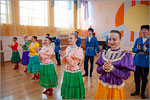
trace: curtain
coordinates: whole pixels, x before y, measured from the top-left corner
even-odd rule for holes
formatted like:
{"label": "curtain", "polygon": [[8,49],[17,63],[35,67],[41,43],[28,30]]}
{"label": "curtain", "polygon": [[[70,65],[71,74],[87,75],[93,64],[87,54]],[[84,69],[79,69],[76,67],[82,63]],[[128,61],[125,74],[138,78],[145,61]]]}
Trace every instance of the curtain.
{"label": "curtain", "polygon": [[77,5],[78,19],[78,29],[80,29],[87,30],[89,27],[89,14],[88,5],[88,1],[83,0],[81,1],[77,1]]}

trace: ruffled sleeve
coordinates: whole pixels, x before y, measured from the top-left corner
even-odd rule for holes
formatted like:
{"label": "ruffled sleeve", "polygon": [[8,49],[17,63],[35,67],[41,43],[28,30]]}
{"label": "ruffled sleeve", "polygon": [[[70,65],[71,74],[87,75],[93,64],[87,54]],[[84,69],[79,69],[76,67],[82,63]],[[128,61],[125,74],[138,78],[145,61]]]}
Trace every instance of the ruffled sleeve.
{"label": "ruffled sleeve", "polygon": [[31,43],[30,42],[29,52],[34,52],[35,50],[34,51],[34,46],[31,46],[35,44]]}
{"label": "ruffled sleeve", "polygon": [[[39,44],[37,42],[34,44],[31,43],[30,46],[29,51],[32,52],[36,52],[35,49],[35,48],[39,48]],[[32,47],[32,45],[33,45],[33,46]]]}
{"label": "ruffled sleeve", "polygon": [[120,66],[122,69],[119,69],[114,67],[112,71],[111,72],[117,77],[121,78],[125,80],[129,78],[130,74],[130,71],[135,71],[135,66],[133,62],[132,54],[128,53],[127,52],[123,58],[122,58]]}
{"label": "ruffled sleeve", "polygon": [[[49,56],[52,56],[54,54],[54,50],[53,47],[48,47],[50,48],[42,47],[41,51],[39,53],[39,57],[43,59],[47,59],[51,57]],[[44,50],[46,48],[45,52]]]}
{"label": "ruffled sleeve", "polygon": [[[68,56],[68,54],[70,47],[69,45],[65,50],[65,51],[67,54]],[[65,64],[67,64],[67,60],[64,58],[63,57],[62,62]]]}
{"label": "ruffled sleeve", "polygon": [[35,45],[36,48],[39,48],[39,43],[36,42]]}
{"label": "ruffled sleeve", "polygon": [[133,60],[132,54],[130,53],[126,53],[124,57],[122,58],[121,62],[121,66],[125,68],[130,71],[135,71],[135,66]]}
{"label": "ruffled sleeve", "polygon": [[98,64],[97,69],[97,73],[101,74],[105,72],[102,67],[104,63],[102,61],[102,55],[104,51],[102,51],[99,56],[98,60],[96,62],[97,66]]}
{"label": "ruffled sleeve", "polygon": [[72,58],[75,60],[79,60],[79,61],[83,59],[84,58],[83,49],[79,47],[78,47],[74,54],[73,53]]}
{"label": "ruffled sleeve", "polygon": [[17,50],[18,45],[17,41],[15,44],[11,46],[12,50]]}
{"label": "ruffled sleeve", "polygon": [[73,55],[69,55],[63,59],[63,63],[67,63],[73,66],[74,67],[78,66],[78,62],[83,59],[83,49],[81,48],[77,48],[77,49],[74,53]]}
{"label": "ruffled sleeve", "polygon": [[43,54],[47,56],[52,56],[54,53],[54,48],[53,47],[49,47]]}

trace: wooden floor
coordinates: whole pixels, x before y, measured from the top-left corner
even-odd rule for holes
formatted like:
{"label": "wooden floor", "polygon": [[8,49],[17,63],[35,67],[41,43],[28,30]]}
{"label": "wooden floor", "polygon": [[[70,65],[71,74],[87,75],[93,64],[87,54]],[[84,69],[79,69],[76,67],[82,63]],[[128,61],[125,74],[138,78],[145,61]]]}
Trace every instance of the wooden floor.
{"label": "wooden floor", "polygon": [[[1,65],[1,99],[5,100],[18,99],[61,99],[60,93],[61,85],[63,77],[63,71],[64,65],[60,66],[55,66],[56,71],[58,76],[58,84],[57,88],[54,88],[54,91],[52,96],[49,96],[41,93],[45,89],[42,87],[40,87],[39,80],[31,80],[31,75],[23,72],[25,68],[24,66],[20,64],[20,69],[16,70],[13,70],[14,64],[8,62]],[[98,83],[98,79],[99,75],[96,72],[96,68],[97,66],[95,64],[94,69],[93,76],[92,78],[88,77],[83,78],[85,87],[85,95],[86,99],[93,99],[96,92],[97,85]],[[134,84],[133,80],[134,80],[133,76],[133,72],[132,71],[131,76],[127,81],[124,82],[126,83],[125,87],[126,99],[142,99],[140,98],[142,97],[138,96],[133,97],[129,95],[134,91]],[[149,93],[149,87],[147,84],[146,95],[148,99]],[[56,63],[55,57],[54,56],[52,60]],[[83,68],[83,63],[82,65],[82,70]],[[97,59],[97,58],[98,57],[94,58]],[[85,71],[81,72],[84,73],[84,72]]]}

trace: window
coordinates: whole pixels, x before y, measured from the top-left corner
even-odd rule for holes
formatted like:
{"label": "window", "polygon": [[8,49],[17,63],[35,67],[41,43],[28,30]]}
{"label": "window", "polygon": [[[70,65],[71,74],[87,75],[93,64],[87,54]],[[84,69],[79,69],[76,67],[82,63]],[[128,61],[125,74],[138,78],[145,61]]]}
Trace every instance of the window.
{"label": "window", "polygon": [[26,25],[41,26],[48,26],[48,1],[20,1],[20,24],[22,25]]}
{"label": "window", "polygon": [[1,10],[0,14],[1,16],[1,23],[3,24],[10,23],[10,22],[9,15],[10,17],[9,12],[9,1],[7,0],[3,1],[5,0],[3,0],[0,2]]}
{"label": "window", "polygon": [[89,28],[89,14],[88,5],[88,1],[77,1],[77,9],[78,7],[77,12],[78,13],[77,20],[77,25],[78,27],[76,28],[86,30]]}
{"label": "window", "polygon": [[73,1],[69,0],[70,1],[54,1],[54,25],[55,27],[66,28],[74,28],[73,21]]}

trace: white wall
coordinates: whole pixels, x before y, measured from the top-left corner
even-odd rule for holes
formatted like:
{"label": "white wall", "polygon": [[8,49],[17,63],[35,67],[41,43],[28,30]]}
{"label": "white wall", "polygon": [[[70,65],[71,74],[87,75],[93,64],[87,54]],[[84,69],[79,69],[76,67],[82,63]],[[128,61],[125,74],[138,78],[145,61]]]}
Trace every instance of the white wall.
{"label": "white wall", "polygon": [[[91,27],[94,28],[96,35],[97,39],[100,41],[105,41],[105,38],[101,38],[101,34],[111,29],[116,27],[115,24],[115,17],[117,16],[115,16],[119,8],[124,1],[122,0],[93,0],[89,1],[89,25],[93,26]],[[123,48],[123,49],[131,51],[134,43],[132,43],[128,46],[123,46],[125,45],[121,44],[121,48]]]}

